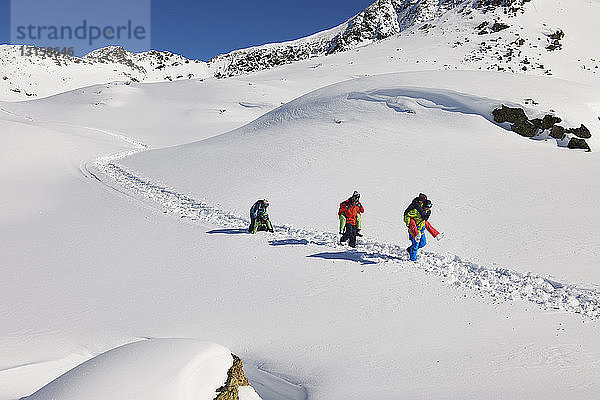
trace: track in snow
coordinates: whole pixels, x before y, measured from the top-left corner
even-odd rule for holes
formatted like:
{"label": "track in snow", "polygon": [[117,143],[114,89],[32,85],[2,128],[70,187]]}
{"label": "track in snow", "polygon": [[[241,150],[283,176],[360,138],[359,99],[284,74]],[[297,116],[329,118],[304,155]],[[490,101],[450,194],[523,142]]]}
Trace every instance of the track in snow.
{"label": "track in snow", "polygon": [[[521,298],[537,304],[544,309],[553,309],[581,314],[594,319],[600,318],[600,291],[581,288],[529,273],[522,273],[508,269],[487,267],[463,260],[457,256],[441,255],[421,250],[418,262],[414,263],[409,260],[405,247],[393,244],[361,240],[360,245],[361,251],[357,252],[353,260],[366,264],[393,261],[416,267],[441,277],[452,286],[468,288],[501,300],[510,300]],[[250,223],[247,219],[167,187],[143,178],[117,164],[117,160],[126,156],[146,150],[147,146],[127,138],[123,138],[136,147],[132,150],[101,158],[94,162],[94,169],[128,192],[158,204],[166,213],[224,228],[245,230]],[[287,225],[274,226],[276,231],[272,236],[271,244],[291,243],[316,245],[331,248],[340,248],[338,234],[297,228]],[[100,180],[97,175],[87,169],[91,177]]]}

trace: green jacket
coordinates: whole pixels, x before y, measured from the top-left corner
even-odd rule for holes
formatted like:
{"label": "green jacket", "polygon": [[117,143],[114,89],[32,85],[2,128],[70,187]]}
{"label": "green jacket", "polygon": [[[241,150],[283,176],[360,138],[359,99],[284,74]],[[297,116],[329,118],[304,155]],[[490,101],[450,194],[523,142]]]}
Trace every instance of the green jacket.
{"label": "green jacket", "polygon": [[411,209],[408,213],[404,215],[404,221],[407,227],[409,227],[411,218],[412,219],[414,219],[416,224],[417,224],[418,229],[421,230],[425,225],[425,221],[422,217],[420,213],[415,209]]}

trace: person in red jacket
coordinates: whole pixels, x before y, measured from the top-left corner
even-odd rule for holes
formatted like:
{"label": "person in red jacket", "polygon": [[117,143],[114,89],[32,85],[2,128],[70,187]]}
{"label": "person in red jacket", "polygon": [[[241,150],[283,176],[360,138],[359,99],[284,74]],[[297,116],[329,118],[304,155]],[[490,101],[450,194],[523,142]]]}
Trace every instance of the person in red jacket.
{"label": "person in red jacket", "polygon": [[[349,198],[340,204],[340,206],[338,214],[339,218],[339,232],[342,236],[345,230],[346,220],[345,216],[342,211],[349,206],[353,201],[354,198],[357,201],[359,206],[362,207],[360,203],[360,194],[356,191],[354,191],[353,195]],[[364,236],[360,233],[362,226],[362,217],[360,211],[357,216],[356,223],[357,232],[356,236],[360,237]]]}
{"label": "person in red jacket", "polygon": [[346,221],[344,233],[340,240],[340,244],[342,244],[347,240],[350,247],[356,247],[357,227],[357,221],[359,214],[365,213],[362,205],[359,201],[360,196],[358,192],[354,192],[353,196],[345,202],[340,205],[338,216],[344,216]]}

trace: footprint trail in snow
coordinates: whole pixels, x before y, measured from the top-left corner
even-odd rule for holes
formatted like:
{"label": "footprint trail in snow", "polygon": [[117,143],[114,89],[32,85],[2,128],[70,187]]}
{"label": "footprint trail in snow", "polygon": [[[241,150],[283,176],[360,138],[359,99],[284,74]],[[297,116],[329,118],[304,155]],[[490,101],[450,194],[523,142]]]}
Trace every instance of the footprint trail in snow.
{"label": "footprint trail in snow", "polygon": [[[537,304],[544,309],[553,309],[581,314],[594,319],[600,318],[600,291],[582,288],[569,284],[557,282],[548,278],[528,273],[522,273],[504,268],[494,268],[481,266],[452,255],[442,255],[425,251],[421,253],[419,261],[415,263],[409,261],[405,247],[393,244],[361,240],[361,252],[357,254],[357,261],[367,261],[368,265],[377,262],[393,261],[418,268],[441,277],[451,285],[475,290],[497,299],[510,300],[521,298]],[[167,213],[223,228],[246,229],[249,223],[247,219],[182,193],[139,176],[116,163],[120,158],[149,149],[145,144],[126,139],[136,147],[132,150],[96,159],[94,166],[96,170],[107,177],[119,186],[136,195],[156,203]],[[314,230],[300,229],[287,225],[274,226],[273,241],[309,244],[331,248],[340,248],[338,235],[330,232],[322,232]],[[88,170],[92,177],[99,180],[97,175]]]}

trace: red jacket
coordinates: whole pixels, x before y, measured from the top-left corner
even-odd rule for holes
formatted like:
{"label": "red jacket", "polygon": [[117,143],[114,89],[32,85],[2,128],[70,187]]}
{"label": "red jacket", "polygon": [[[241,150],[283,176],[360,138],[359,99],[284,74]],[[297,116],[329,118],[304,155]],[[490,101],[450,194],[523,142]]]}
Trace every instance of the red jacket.
{"label": "red jacket", "polygon": [[338,216],[343,214],[346,218],[346,222],[352,225],[356,225],[357,221],[356,220],[358,213],[364,213],[364,209],[361,203],[357,202],[356,204],[352,204],[348,199],[340,204],[340,210],[339,208]]}

